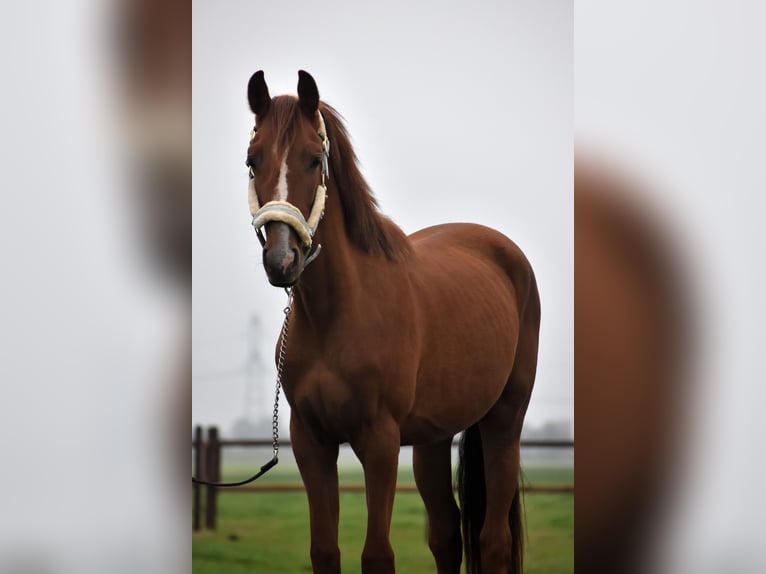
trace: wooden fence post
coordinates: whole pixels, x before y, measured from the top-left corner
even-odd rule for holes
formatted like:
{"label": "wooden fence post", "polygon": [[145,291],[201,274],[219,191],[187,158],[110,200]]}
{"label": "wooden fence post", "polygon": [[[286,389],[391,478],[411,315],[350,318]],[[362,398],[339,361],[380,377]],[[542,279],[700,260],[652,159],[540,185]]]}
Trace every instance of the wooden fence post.
{"label": "wooden fence post", "polygon": [[[217,427],[213,426],[208,428],[208,433],[206,461],[206,480],[217,482],[221,480],[220,465],[220,445]],[[206,519],[205,524],[206,528],[212,529],[216,529],[217,501],[217,487],[213,486],[207,486],[206,497]]]}
{"label": "wooden fence post", "polygon": [[[202,462],[203,454],[202,442],[203,444],[202,426],[196,425],[194,433],[193,452],[194,464],[193,468],[195,477],[202,478],[201,474],[203,467]],[[193,530],[197,532],[200,528],[201,510],[201,488],[199,484],[193,483]]]}

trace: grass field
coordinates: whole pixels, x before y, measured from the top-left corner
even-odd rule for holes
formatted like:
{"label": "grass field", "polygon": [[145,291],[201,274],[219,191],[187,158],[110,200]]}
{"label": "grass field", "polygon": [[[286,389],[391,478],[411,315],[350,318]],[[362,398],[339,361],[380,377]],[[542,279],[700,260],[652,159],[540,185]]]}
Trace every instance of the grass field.
{"label": "grass field", "polygon": [[[268,493],[224,493],[219,496],[218,528],[216,532],[204,531],[193,534],[193,574],[283,574],[311,572],[309,552],[308,505],[304,492]],[[574,497],[570,494],[549,494],[527,493],[524,498],[526,517],[526,534],[525,573],[530,574],[565,574],[573,572],[573,539]],[[396,555],[397,574],[425,574],[435,572],[433,560],[425,540],[425,512],[419,495],[415,493],[397,493],[392,522],[391,539]],[[366,513],[364,494],[341,492],[340,545],[344,572],[359,572],[360,558],[364,540]],[[569,467],[531,467],[525,469],[525,483],[530,484],[560,484],[573,482],[573,469]],[[277,468],[263,478],[262,483],[296,482],[300,480],[296,468]],[[359,468],[341,468],[340,481],[350,483],[363,482]],[[411,468],[400,468],[399,484],[413,484]],[[224,479],[243,475],[239,468],[226,467]]]}

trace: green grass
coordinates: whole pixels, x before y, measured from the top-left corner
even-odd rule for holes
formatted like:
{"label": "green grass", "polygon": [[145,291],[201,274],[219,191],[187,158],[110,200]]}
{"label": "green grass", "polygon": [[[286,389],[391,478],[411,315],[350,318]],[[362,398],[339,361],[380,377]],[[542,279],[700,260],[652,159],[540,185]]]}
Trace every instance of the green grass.
{"label": "green grass", "polygon": [[[523,468],[524,484],[571,484],[574,479],[572,466],[530,466]],[[281,463],[258,480],[258,484],[270,484],[301,483],[301,478],[296,465],[285,465]],[[252,475],[257,465],[226,465],[223,470],[223,481],[233,481],[242,479]],[[344,483],[363,483],[363,471],[360,464],[350,464],[339,467],[339,482]],[[412,467],[408,465],[400,465],[398,469],[398,484],[414,484],[414,479]]]}
{"label": "green grass", "polygon": [[[204,531],[193,534],[193,574],[266,574],[311,572],[309,555],[308,506],[304,492],[274,493],[224,493],[219,496],[218,528],[216,532]],[[573,572],[573,537],[574,499],[572,494],[528,494],[524,498],[526,521],[525,573],[530,574],[564,574]],[[422,502],[417,493],[397,493],[392,522],[391,539],[396,555],[397,572],[403,574],[425,574],[435,572],[433,560],[425,540],[425,514]],[[344,573],[359,572],[360,558],[364,540],[366,513],[364,495],[357,493],[341,493],[341,509],[339,539]],[[573,482],[572,467],[529,467],[524,470],[526,484],[560,484]],[[296,468],[278,467],[263,477],[262,483],[296,482],[300,480]],[[356,467],[343,467],[340,472],[341,482],[362,482],[361,470]],[[400,468],[400,484],[413,483],[411,468]],[[244,475],[243,469],[226,468],[225,479]]]}

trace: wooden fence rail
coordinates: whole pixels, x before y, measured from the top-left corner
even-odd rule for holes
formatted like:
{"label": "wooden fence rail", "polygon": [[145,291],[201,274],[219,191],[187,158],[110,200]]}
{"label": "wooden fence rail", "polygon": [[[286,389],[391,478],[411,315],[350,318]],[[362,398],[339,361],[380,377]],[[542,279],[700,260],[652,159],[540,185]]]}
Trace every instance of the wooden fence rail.
{"label": "wooden fence rail", "polygon": [[[202,426],[196,426],[194,432],[192,443],[193,457],[193,467],[195,476],[208,481],[220,482],[222,475],[221,467],[222,461],[221,450],[225,447],[272,447],[271,439],[232,439],[224,440],[219,438],[217,426],[210,426],[207,431],[207,439],[203,435]],[[284,483],[282,484],[258,484],[222,489],[227,492],[292,492],[305,490],[302,483]],[[213,486],[205,486],[205,529],[215,529],[217,513],[217,497],[221,489]],[[525,448],[574,448],[574,442],[570,440],[522,440],[521,446]],[[525,485],[523,489],[525,493],[574,493],[574,485],[570,484],[560,485]],[[193,484],[192,508],[193,516],[193,530],[201,529],[201,499],[202,485]],[[365,492],[364,483],[342,483],[338,486],[341,492]],[[418,492],[414,484],[397,484],[397,492]],[[289,440],[280,440],[280,447],[288,449],[291,445]],[[456,447],[458,442],[453,443]]]}

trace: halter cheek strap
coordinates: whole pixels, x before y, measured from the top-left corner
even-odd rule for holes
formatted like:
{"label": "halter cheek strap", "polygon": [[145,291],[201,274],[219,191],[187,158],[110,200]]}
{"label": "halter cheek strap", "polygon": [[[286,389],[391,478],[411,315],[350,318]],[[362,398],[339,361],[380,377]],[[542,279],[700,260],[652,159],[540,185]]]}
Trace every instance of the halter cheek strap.
{"label": "halter cheek strap", "polygon": [[[311,249],[314,235],[325,210],[326,194],[326,179],[329,179],[329,160],[330,143],[326,133],[326,127],[321,113],[317,111],[319,122],[318,134],[322,139],[321,182],[317,188],[309,217],[306,219],[300,210],[294,205],[287,201],[275,200],[260,206],[255,189],[253,174],[251,169],[248,191],[248,200],[250,212],[253,218],[252,222],[262,247],[266,243],[261,229],[268,223],[274,221],[282,222],[293,228],[305,247],[307,254]],[[322,245],[317,245],[316,250],[307,257],[304,267],[314,260],[319,253]],[[251,139],[256,135],[255,127],[251,133]]]}

